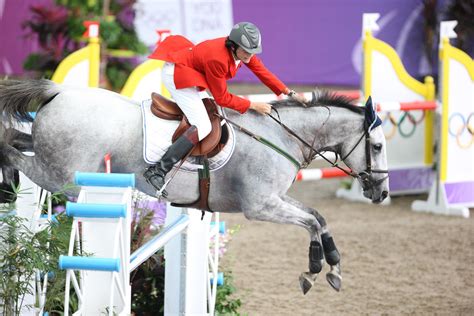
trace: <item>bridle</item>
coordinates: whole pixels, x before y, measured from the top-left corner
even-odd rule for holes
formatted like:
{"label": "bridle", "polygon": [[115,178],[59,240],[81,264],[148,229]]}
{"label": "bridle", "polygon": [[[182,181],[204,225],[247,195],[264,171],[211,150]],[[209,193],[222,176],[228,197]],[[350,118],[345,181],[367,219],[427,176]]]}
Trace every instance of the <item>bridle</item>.
{"label": "bridle", "polygon": [[[277,118],[270,114],[267,115],[270,117],[287,131],[291,135],[300,141],[304,145],[310,149],[309,155],[304,156],[304,163],[302,164],[302,168],[306,168],[314,159],[318,155],[334,167],[338,168],[348,175],[354,178],[360,179],[361,184],[363,189],[366,190],[378,185],[387,179],[388,177],[388,170],[374,169],[372,168],[371,157],[371,144],[368,124],[364,123],[364,131],[356,143],[348,153],[339,160],[343,161],[349,157],[362,141],[365,137],[366,165],[366,169],[358,174],[351,170],[347,170],[338,165],[338,156],[336,153],[336,160],[333,162],[326,158],[323,153],[314,147],[317,135],[316,133],[311,145],[287,126],[281,122],[280,116],[276,108],[272,107],[272,110],[276,112],[279,118]],[[374,179],[373,174],[387,174],[385,177],[378,179]],[[330,114],[330,108],[329,110],[328,121]]]}
{"label": "bridle", "polygon": [[[358,141],[354,146],[341,160],[345,161],[349,156],[361,142],[365,136],[366,169],[358,174],[357,175],[351,171],[350,175],[356,178],[359,178],[363,189],[366,190],[380,184],[381,183],[388,178],[388,170],[376,169],[372,169],[371,156],[371,146],[370,135],[368,129],[368,127],[364,127],[364,131]],[[377,180],[373,176],[374,173],[387,174],[386,176]]]}

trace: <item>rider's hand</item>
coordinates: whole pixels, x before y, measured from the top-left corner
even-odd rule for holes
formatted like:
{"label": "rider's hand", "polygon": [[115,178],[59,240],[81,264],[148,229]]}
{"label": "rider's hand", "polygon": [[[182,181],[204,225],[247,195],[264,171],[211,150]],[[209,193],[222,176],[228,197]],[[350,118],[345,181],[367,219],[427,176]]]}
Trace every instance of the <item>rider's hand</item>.
{"label": "rider's hand", "polygon": [[288,96],[289,98],[297,101],[304,104],[308,103],[308,101],[304,94],[299,94],[294,91],[295,90],[290,90],[288,94]]}
{"label": "rider's hand", "polygon": [[251,102],[250,106],[249,108],[256,111],[261,114],[270,114],[271,112],[271,105],[267,103],[263,102]]}

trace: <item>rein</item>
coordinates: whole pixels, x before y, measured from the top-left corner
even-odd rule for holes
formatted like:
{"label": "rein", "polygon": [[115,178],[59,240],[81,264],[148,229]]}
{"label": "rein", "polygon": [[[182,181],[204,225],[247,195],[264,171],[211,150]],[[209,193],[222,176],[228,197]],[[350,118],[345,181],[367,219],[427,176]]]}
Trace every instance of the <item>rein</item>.
{"label": "rein", "polygon": [[[305,167],[313,160],[316,155],[320,156],[326,161],[331,164],[331,166],[339,169],[351,177],[360,179],[364,190],[366,189],[379,184],[388,178],[388,171],[389,170],[372,169],[370,146],[370,136],[367,127],[364,127],[364,131],[356,143],[348,153],[344,157],[340,157],[342,162],[355,150],[365,137],[366,163],[366,170],[358,174],[340,167],[337,162],[337,153],[336,156],[336,161],[334,163],[327,158],[318,150],[314,146],[316,134],[312,145],[308,143],[287,126],[281,122],[280,116],[276,108],[271,108],[278,114],[278,119],[270,114],[267,115],[270,117],[287,131],[291,135],[297,139],[310,149],[309,160],[305,156]],[[375,180],[372,176],[373,173],[386,173],[387,175],[381,179]]]}
{"label": "rein", "polygon": [[[305,159],[304,168],[306,168],[313,159],[318,155],[327,162],[333,167],[335,167],[339,169],[348,175],[353,177],[357,177],[357,175],[351,171],[349,171],[339,166],[337,162],[337,154],[336,157],[336,162],[332,162],[327,158],[318,150],[314,148],[314,144],[316,139],[316,134],[313,140],[313,144],[309,144],[308,142],[303,139],[291,129],[283,123],[281,121],[280,116],[276,108],[271,108],[278,114],[278,119],[270,114],[267,115],[271,118],[287,131],[289,134],[297,139],[307,147],[310,149],[310,154]],[[344,157],[345,160],[348,156],[358,145],[361,142],[363,135],[362,136],[354,147],[349,154]],[[329,119],[330,111],[328,118],[325,122]]]}
{"label": "rein", "polygon": [[[278,118],[277,118],[270,114],[266,114],[271,118],[292,136],[299,140],[304,145],[310,149],[308,156],[303,158],[305,163],[301,164],[294,157],[268,140],[246,129],[240,125],[219,114],[214,114],[227,121],[249,136],[263,144],[271,148],[286,158],[291,162],[299,169],[306,168],[313,159],[318,155],[332,166],[339,169],[351,177],[360,179],[364,189],[379,184],[388,178],[388,171],[389,170],[372,169],[370,146],[370,138],[368,128],[364,128],[364,131],[356,143],[348,153],[344,157],[340,157],[343,162],[358,146],[365,137],[366,149],[366,170],[358,174],[355,173],[351,170],[347,170],[338,165],[338,159],[336,153],[336,161],[333,162],[324,156],[321,151],[315,148],[314,144],[316,140],[317,132],[314,138],[312,144],[310,144],[299,136],[299,135],[283,123],[282,123],[277,109],[272,108],[277,114]],[[387,175],[381,179],[375,180],[372,176],[373,173],[386,173]],[[329,110],[329,115],[325,122],[326,123],[330,116],[330,108]]]}

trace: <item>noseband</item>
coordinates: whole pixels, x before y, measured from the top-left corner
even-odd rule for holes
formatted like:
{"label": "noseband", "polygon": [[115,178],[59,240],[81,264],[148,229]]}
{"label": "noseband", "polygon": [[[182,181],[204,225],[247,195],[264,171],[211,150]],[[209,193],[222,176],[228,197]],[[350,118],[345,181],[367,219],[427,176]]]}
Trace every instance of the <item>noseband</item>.
{"label": "noseband", "polygon": [[[270,114],[267,115],[270,117],[280,125],[291,135],[300,141],[304,145],[310,149],[309,154],[304,158],[305,160],[301,167],[306,168],[313,159],[318,155],[334,167],[338,168],[348,175],[354,178],[360,179],[363,190],[367,190],[383,182],[388,178],[388,170],[374,169],[372,168],[371,157],[371,144],[368,126],[364,126],[364,131],[363,133],[357,142],[345,156],[340,158],[343,161],[349,157],[351,153],[355,150],[365,137],[366,165],[366,169],[358,174],[354,173],[353,171],[344,169],[338,165],[337,152],[336,155],[336,161],[332,162],[327,158],[318,150],[314,146],[317,135],[314,138],[312,144],[310,144],[303,139],[287,126],[280,121],[278,112],[275,108],[271,108],[278,114],[278,119]],[[378,179],[374,179],[374,174],[379,174],[387,174],[385,177]]]}

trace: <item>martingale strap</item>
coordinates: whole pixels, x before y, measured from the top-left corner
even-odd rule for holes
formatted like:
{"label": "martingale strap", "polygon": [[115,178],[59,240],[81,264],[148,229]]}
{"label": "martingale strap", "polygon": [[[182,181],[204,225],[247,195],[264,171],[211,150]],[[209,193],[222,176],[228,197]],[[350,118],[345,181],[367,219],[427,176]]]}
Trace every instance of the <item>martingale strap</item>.
{"label": "martingale strap", "polygon": [[267,146],[286,158],[287,159],[299,170],[301,169],[301,165],[298,161],[298,160],[281,148],[274,144],[270,141],[263,137],[255,134],[238,124],[223,116],[219,114],[214,114],[216,115],[230,123],[236,127],[241,131],[259,142]]}

